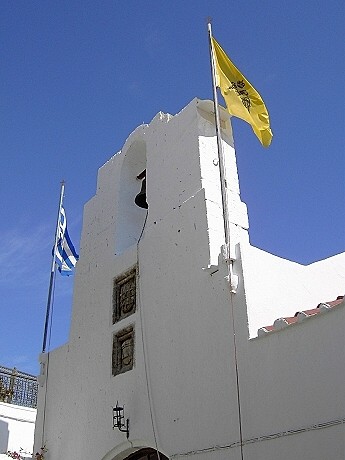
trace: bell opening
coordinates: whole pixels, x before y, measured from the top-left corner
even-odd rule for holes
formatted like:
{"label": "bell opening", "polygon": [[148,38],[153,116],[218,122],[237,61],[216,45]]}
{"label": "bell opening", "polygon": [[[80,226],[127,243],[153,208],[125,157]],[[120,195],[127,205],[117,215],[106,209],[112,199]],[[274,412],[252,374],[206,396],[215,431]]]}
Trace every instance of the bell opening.
{"label": "bell opening", "polygon": [[136,196],[134,201],[137,206],[144,209],[148,209],[148,204],[146,200],[146,170],[145,170],[137,176],[137,179],[142,180],[141,190],[140,191]]}

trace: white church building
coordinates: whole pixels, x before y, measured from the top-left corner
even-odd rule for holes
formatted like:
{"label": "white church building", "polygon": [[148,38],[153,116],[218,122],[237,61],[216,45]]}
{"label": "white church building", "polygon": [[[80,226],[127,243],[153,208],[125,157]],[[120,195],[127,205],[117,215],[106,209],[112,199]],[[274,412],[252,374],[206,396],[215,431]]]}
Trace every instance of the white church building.
{"label": "white church building", "polygon": [[[85,205],[80,255],[75,277],[73,308],[69,342],[42,357],[35,441],[35,451],[45,444],[47,460],[324,460],[345,460],[345,253],[305,266],[276,256],[250,245],[247,206],[241,201],[231,125],[227,112],[221,111],[222,141],[226,164],[227,197],[229,205],[230,259],[225,256],[223,213],[213,107],[213,102],[195,99],[176,115],[158,113],[148,125],[141,125],[128,137],[122,149],[99,170],[96,195]],[[142,208],[133,201],[141,189],[140,199]],[[229,283],[229,265],[233,275]]]}
{"label": "white church building", "polygon": [[16,368],[12,369],[0,365],[0,460],[8,460],[11,453],[12,458],[28,459],[32,457],[36,416],[37,394],[37,380],[35,376],[18,370]]}

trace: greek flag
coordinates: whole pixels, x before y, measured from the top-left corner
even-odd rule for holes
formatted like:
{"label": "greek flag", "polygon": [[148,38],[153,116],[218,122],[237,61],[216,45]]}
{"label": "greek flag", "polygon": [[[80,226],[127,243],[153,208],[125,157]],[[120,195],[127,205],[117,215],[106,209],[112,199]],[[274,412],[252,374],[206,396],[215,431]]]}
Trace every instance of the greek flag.
{"label": "greek flag", "polygon": [[62,206],[60,210],[60,215],[58,227],[58,238],[56,252],[56,262],[58,266],[58,269],[62,275],[67,276],[73,274],[73,270],[80,255],[77,254],[68,234],[66,216],[65,211]]}

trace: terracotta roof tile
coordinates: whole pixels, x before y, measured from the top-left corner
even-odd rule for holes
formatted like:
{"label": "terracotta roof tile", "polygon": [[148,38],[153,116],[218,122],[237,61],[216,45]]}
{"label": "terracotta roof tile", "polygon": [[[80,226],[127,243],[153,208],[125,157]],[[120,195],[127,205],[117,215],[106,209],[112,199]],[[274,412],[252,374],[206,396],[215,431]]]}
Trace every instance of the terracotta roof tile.
{"label": "terracotta roof tile", "polygon": [[293,317],[285,317],[279,318],[274,321],[273,325],[265,326],[258,329],[258,336],[260,337],[269,333],[283,329],[289,326],[303,321],[306,319],[322,313],[326,312],[343,303],[345,304],[344,295],[340,295],[335,300],[324,303],[318,304],[316,308],[301,311],[297,311]]}
{"label": "terracotta roof tile", "polygon": [[336,300],[328,302],[327,303],[328,305],[332,307],[340,304],[343,302],[345,296],[343,295],[339,295],[341,296],[338,296]]}

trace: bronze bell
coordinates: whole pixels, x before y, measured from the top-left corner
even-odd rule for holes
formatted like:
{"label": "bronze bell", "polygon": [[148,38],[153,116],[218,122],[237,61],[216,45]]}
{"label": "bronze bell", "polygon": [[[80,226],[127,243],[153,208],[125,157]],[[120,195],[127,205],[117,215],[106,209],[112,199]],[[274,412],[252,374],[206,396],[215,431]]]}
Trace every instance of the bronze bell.
{"label": "bronze bell", "polygon": [[148,204],[146,200],[146,179],[145,177],[142,181],[142,184],[140,192],[136,195],[135,199],[135,203],[138,207],[146,209],[148,209]]}

